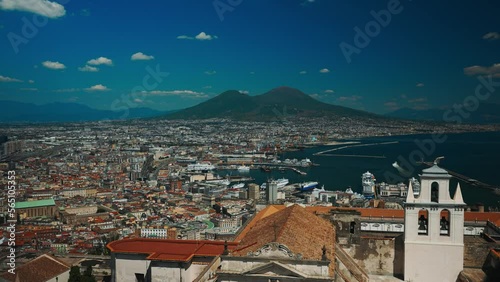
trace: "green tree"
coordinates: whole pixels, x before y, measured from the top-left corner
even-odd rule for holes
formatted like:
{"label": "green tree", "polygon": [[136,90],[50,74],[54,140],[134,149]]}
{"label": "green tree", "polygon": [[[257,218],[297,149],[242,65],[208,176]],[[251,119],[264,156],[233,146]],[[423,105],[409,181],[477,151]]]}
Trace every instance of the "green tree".
{"label": "green tree", "polygon": [[82,275],[81,275],[79,266],[72,266],[70,270],[70,276],[68,282],[82,282]]}
{"label": "green tree", "polygon": [[92,266],[89,265],[86,269],[83,275],[81,282],[96,282],[96,280],[94,276],[92,274],[93,271]]}

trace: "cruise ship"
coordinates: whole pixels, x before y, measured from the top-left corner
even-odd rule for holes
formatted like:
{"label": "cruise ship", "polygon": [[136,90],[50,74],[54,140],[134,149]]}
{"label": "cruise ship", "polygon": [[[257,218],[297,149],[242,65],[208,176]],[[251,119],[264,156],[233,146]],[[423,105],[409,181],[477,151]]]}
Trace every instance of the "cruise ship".
{"label": "cruise ship", "polygon": [[205,183],[214,184],[218,184],[228,186],[231,182],[227,179],[214,179],[210,180],[206,180]]}
{"label": "cruise ship", "polygon": [[408,181],[410,181],[412,185],[412,189],[414,194],[414,196],[418,197],[420,193],[421,185],[420,187],[420,182],[414,177],[413,177]]}
{"label": "cruise ship", "polygon": [[[289,183],[289,180],[285,178],[281,178],[276,180],[277,184],[277,187],[280,188],[284,187],[285,186]],[[260,187],[262,188],[260,189],[266,189],[267,187],[267,183],[263,183]]]}
{"label": "cruise ship", "polygon": [[300,191],[308,191],[314,189],[318,184],[318,182],[306,182],[301,184],[300,185]]}
{"label": "cruise ship", "polygon": [[239,189],[244,188],[245,184],[246,183],[237,183],[233,185],[230,187],[233,189]]}
{"label": "cruise ship", "polygon": [[375,182],[376,180],[374,175],[368,171],[362,174],[362,179],[363,195],[366,197],[372,197],[374,196],[375,188]]}
{"label": "cruise ship", "polygon": [[187,166],[187,170],[190,171],[207,171],[214,170],[215,168],[215,166],[210,163],[198,163],[194,164],[190,164]]}

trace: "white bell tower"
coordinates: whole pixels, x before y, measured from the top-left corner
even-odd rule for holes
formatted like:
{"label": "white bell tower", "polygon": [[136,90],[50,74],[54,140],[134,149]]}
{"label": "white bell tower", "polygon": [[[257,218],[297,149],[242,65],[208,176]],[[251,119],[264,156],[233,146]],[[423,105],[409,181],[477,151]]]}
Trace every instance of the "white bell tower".
{"label": "white bell tower", "polygon": [[436,160],[433,166],[423,170],[421,177],[421,191],[418,197],[414,196],[411,182],[410,181],[407,197],[405,204],[404,273],[404,281],[421,282],[437,281],[444,282],[455,282],[459,274],[463,269],[463,257],[464,247],[463,243],[464,213],[465,204],[462,197],[460,186],[458,183],[453,199],[450,197],[449,186],[449,181],[451,177],[446,170],[439,167]]}

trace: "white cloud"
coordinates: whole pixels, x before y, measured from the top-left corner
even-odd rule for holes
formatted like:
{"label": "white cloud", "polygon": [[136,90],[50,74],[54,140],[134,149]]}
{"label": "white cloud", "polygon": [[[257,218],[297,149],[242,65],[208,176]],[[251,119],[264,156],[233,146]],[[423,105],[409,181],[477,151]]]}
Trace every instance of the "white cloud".
{"label": "white cloud", "polygon": [[329,69],[325,68],[322,69],[318,72],[323,73],[328,73],[331,71]]}
{"label": "white cloud", "polygon": [[464,74],[469,76],[480,75],[493,75],[500,74],[500,62],[489,67],[479,66],[477,65],[464,68]]}
{"label": "white cloud", "polygon": [[207,75],[212,75],[216,74],[216,71],[214,70],[210,71],[205,71],[204,73]]}
{"label": "white cloud", "polygon": [[218,37],[214,35],[210,35],[204,32],[200,32],[199,34],[193,37],[191,36],[183,35],[177,36],[177,39],[183,39],[190,40],[194,39],[204,41],[204,40],[208,40],[217,39]]}
{"label": "white cloud", "polygon": [[205,89],[210,89],[213,87],[209,85],[207,86],[202,87]]}
{"label": "white cloud", "polygon": [[307,71],[300,71],[299,74],[303,74],[301,75],[306,74],[307,74]]}
{"label": "white cloud", "polygon": [[36,14],[50,18],[58,18],[64,16],[66,13],[64,6],[56,2],[52,2],[47,0],[0,0],[0,9],[5,10],[14,10],[28,12]]}
{"label": "white cloud", "polygon": [[7,77],[0,75],[0,82],[21,82],[23,81],[15,78]]}
{"label": "white cloud", "polygon": [[41,63],[43,64],[42,65],[47,68],[50,69],[56,70],[65,69],[66,67],[65,65],[61,63],[56,61],[57,62],[49,61],[45,61]]}
{"label": "white cloud", "polygon": [[204,32],[200,32],[199,34],[194,37],[198,40],[211,40],[217,38],[217,36],[215,36],[209,35]]}
{"label": "white cloud", "polygon": [[36,88],[22,88],[19,90],[24,91],[38,91],[38,89]]}
{"label": "white cloud", "polygon": [[239,90],[239,92],[243,94],[247,94],[248,96],[249,92],[248,90]]}
{"label": "white cloud", "polygon": [[325,93],[333,93],[336,91],[329,89],[324,90]]}
{"label": "white cloud", "polygon": [[191,40],[195,38],[192,37],[184,35],[179,35],[181,36],[177,36],[177,39],[184,39]]}
{"label": "white cloud", "polygon": [[27,81],[31,84],[32,84],[36,81],[32,80]]}
{"label": "white cloud", "polygon": [[154,59],[154,56],[148,55],[145,54],[141,52],[138,52],[136,53],[131,56],[131,60],[150,60]]}
{"label": "white cloud", "polygon": [[96,67],[91,66],[87,65],[83,66],[85,67],[79,67],[78,70],[84,72],[97,72],[100,70]]}
{"label": "white cloud", "polygon": [[488,32],[490,33],[486,33],[482,38],[486,40],[496,40],[500,39],[500,34],[497,32]]}
{"label": "white cloud", "polygon": [[113,64],[112,60],[105,57],[98,57],[100,58],[93,59],[88,61],[87,64],[90,65],[105,65],[112,66]]}
{"label": "white cloud", "polygon": [[417,82],[416,87],[424,87],[425,86],[424,83],[418,83]]}
{"label": "white cloud", "polygon": [[88,91],[106,91],[111,90],[105,86],[101,84],[96,84],[98,85],[90,86],[92,87],[85,89]]}
{"label": "white cloud", "polygon": [[143,103],[144,101],[140,99],[137,98],[133,100],[135,101],[133,102],[138,103]]}

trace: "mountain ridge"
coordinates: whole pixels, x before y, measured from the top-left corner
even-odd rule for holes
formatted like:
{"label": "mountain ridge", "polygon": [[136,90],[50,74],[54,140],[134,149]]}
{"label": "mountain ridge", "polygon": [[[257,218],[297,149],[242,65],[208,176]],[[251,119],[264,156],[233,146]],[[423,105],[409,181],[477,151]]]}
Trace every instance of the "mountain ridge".
{"label": "mountain ridge", "polygon": [[170,119],[192,119],[215,118],[226,118],[239,120],[260,121],[266,121],[280,119],[293,116],[312,117],[317,116],[337,118],[344,117],[374,118],[377,119],[389,119],[385,117],[371,113],[346,107],[324,103],[319,101],[297,89],[285,86],[280,86],[262,94],[254,96],[250,96],[235,90],[228,90],[210,99],[199,104],[174,113],[162,116],[161,118]]}
{"label": "mountain ridge", "polygon": [[7,122],[79,122],[105,120],[118,120],[151,117],[161,115],[166,113],[147,108],[130,108],[128,112],[120,111],[102,110],[91,108],[85,105],[76,103],[67,103],[57,102],[40,105],[29,103],[5,100],[0,100],[0,108],[3,108],[0,112],[0,122],[6,123]]}

